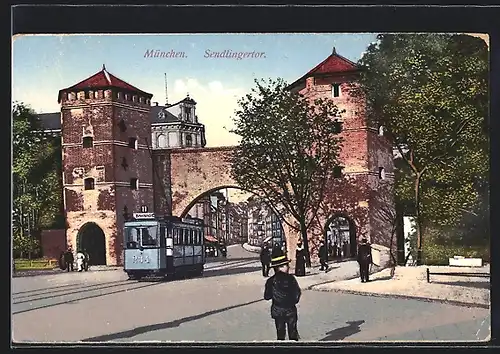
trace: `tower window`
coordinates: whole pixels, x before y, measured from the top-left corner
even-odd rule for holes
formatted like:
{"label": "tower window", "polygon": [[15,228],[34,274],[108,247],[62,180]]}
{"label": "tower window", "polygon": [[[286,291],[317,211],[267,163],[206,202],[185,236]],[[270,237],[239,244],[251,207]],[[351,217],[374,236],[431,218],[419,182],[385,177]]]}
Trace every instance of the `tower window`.
{"label": "tower window", "polygon": [[134,190],[138,190],[139,188],[139,183],[137,178],[131,178],[130,181],[130,189]]}
{"label": "tower window", "polygon": [[186,146],[191,147],[192,145],[192,136],[191,134],[187,134],[186,137]]}
{"label": "tower window", "polygon": [[340,97],[340,84],[336,83],[337,84],[332,84],[331,87],[332,97]]}
{"label": "tower window", "polygon": [[341,178],[342,176],[342,169],[344,169],[340,166],[335,166],[333,169],[333,177],[336,178]]}
{"label": "tower window", "polygon": [[379,179],[385,179],[385,171],[383,167],[379,167]]}
{"label": "tower window", "polygon": [[95,182],[94,178],[86,178],[84,181],[84,189],[87,190],[91,190],[95,189]]}
{"label": "tower window", "polygon": [[380,126],[378,132],[379,136],[383,136],[384,135],[384,131],[386,129],[382,126]]}
{"label": "tower window", "polygon": [[128,165],[127,161],[125,157],[122,157],[122,160],[121,165],[125,171],[126,169],[127,171]]}
{"label": "tower window", "polygon": [[127,129],[127,127],[123,119],[121,119],[118,125],[120,129],[121,132],[125,132]]}
{"label": "tower window", "polygon": [[185,107],[184,109],[186,120],[189,121],[191,120],[191,107]]}
{"label": "tower window", "polygon": [[132,137],[130,138],[129,139],[128,147],[133,149],[137,149],[138,147],[137,139]]}
{"label": "tower window", "polygon": [[92,148],[93,146],[93,137],[87,136],[85,137],[83,137],[82,142],[84,148]]}

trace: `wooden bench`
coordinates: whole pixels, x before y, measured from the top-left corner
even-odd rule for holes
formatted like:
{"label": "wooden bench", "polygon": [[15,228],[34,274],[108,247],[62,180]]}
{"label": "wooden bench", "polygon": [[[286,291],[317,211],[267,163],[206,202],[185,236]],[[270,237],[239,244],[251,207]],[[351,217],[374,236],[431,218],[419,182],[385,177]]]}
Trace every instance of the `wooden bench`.
{"label": "wooden bench", "polygon": [[429,268],[426,269],[427,277],[427,282],[430,283],[430,275],[441,275],[452,276],[473,277],[479,277],[488,278],[490,277],[490,273],[472,272],[430,272]]}

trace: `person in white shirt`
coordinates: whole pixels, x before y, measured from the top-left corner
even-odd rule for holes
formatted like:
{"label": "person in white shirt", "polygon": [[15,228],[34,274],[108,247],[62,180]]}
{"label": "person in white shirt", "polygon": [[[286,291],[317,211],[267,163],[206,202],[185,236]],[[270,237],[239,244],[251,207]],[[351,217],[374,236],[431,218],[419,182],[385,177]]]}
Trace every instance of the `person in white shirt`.
{"label": "person in white shirt", "polygon": [[76,258],[77,268],[78,272],[82,272],[84,269],[84,265],[85,255],[80,251],[79,250],[76,256]]}

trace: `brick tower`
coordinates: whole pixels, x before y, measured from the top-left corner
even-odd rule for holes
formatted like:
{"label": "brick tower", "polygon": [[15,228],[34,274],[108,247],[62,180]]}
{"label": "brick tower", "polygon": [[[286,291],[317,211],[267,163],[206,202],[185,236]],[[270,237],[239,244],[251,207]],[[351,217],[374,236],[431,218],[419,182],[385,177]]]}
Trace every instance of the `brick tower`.
{"label": "brick tower", "polygon": [[[341,110],[346,110],[337,118],[341,128],[340,136],[345,140],[339,157],[340,162],[339,166],[332,166],[336,178],[328,182],[323,204],[318,214],[317,223],[311,228],[308,236],[311,240],[310,249],[313,256],[317,255],[318,244],[320,240],[333,241],[343,238],[347,240],[347,247],[343,250],[345,258],[354,256],[360,240],[365,237],[384,252],[382,264],[387,260],[395,217],[395,209],[393,195],[394,169],[392,144],[384,134],[383,127],[374,126],[366,119],[364,99],[354,94],[359,68],[356,64],[337,54],[334,47],[332,54],[306,74],[291,84],[289,88],[304,95],[312,100],[319,98],[328,98]],[[392,247],[395,247],[397,242],[394,238]],[[295,243],[292,239],[290,245],[294,247]],[[292,255],[296,252],[292,249]]]}
{"label": "brick tower", "polygon": [[149,116],[151,95],[132,86],[109,73],[103,65],[102,71],[70,87],[60,90],[58,100],[61,105],[61,123],[63,167],[64,200],[67,228],[66,236],[68,245],[75,251],[84,249],[90,254],[90,265],[122,265],[122,254],[124,213],[138,211],[144,206],[153,212],[153,203],[152,166],[150,154],[151,125]]}

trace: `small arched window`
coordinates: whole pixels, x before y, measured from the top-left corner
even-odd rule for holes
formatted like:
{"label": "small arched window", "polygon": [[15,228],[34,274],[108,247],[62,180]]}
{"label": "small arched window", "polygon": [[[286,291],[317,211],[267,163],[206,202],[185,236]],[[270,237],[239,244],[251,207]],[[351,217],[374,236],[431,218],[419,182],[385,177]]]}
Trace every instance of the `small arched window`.
{"label": "small arched window", "polygon": [[138,147],[137,139],[133,137],[130,137],[129,140],[128,147],[133,149],[137,149]]}
{"label": "small arched window", "polygon": [[84,148],[92,148],[93,146],[93,137],[89,136],[85,136],[87,137],[83,137],[82,142]]}
{"label": "small arched window", "polygon": [[341,178],[342,176],[342,169],[344,169],[340,166],[335,166],[333,170],[333,177],[336,178]]}
{"label": "small arched window", "polygon": [[94,178],[86,178],[84,181],[84,189],[87,190],[91,190],[95,189],[95,182]]}
{"label": "small arched window", "polygon": [[383,167],[379,167],[379,179],[385,179],[385,171]]}

